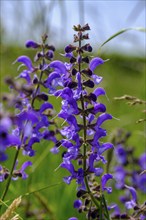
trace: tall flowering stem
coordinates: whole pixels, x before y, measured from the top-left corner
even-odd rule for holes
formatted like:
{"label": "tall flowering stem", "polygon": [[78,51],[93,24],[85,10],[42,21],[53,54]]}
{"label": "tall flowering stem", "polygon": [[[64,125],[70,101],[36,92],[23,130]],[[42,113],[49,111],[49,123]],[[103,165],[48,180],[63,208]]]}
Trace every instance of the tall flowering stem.
{"label": "tall flowering stem", "polygon": [[[104,60],[98,57],[92,59],[86,54],[92,52],[92,48],[89,43],[82,45],[82,41],[90,39],[88,35],[84,33],[90,29],[88,24],[82,27],[79,25],[73,27],[77,34],[74,35],[74,43],[78,42],[78,46],[70,44],[65,47],[65,57],[69,58],[69,63],[65,63],[58,61],[53,61],[50,65],[53,71],[47,80],[47,85],[51,93],[53,84],[53,94],[57,97],[62,97],[62,108],[58,116],[64,120],[63,126],[61,127],[60,132],[63,138],[62,139],[59,146],[65,148],[65,151],[63,155],[63,161],[60,166],[68,170],[72,175],[63,178],[68,185],[74,178],[78,185],[77,197],[80,198],[74,202],[74,207],[78,209],[79,212],[86,212],[87,218],[103,218],[110,219],[105,199],[104,198],[103,191],[111,192],[111,188],[106,186],[107,181],[112,178],[112,174],[103,174],[103,166],[106,162],[103,153],[114,146],[110,143],[103,143],[98,140],[106,135],[106,130],[102,128],[103,122],[113,118],[110,114],[106,113],[106,106],[97,101],[100,95],[105,95],[105,92],[103,88],[93,88],[101,82],[102,77],[96,75],[94,71],[98,65],[104,64]],[[51,151],[55,153],[59,150],[57,145]],[[61,90],[59,86],[63,87]]]}
{"label": "tall flowering stem", "polygon": [[[15,155],[10,171],[4,167],[0,166],[0,182],[7,180],[6,186],[2,195],[1,200],[3,201],[9,189],[10,184],[12,179],[16,179],[22,176],[22,180],[27,178],[25,171],[27,167],[32,165],[31,161],[25,161],[22,165],[20,169],[16,169],[18,162],[18,158],[21,150],[24,156],[26,155],[30,157],[35,156],[35,150],[32,148],[35,143],[39,143],[43,139],[50,141],[56,142],[55,133],[55,127],[53,131],[49,131],[48,128],[50,124],[55,124],[50,120],[49,122],[49,117],[52,116],[51,110],[53,107],[48,101],[48,94],[43,91],[47,88],[44,83],[45,79],[45,75],[49,75],[50,74],[48,61],[52,60],[55,48],[51,46],[46,43],[47,35],[42,35],[42,43],[37,43],[31,40],[26,42],[26,47],[36,49],[40,50],[36,54],[34,59],[35,63],[35,67],[30,58],[26,56],[19,56],[15,62],[22,63],[20,66],[25,66],[26,69],[22,70],[18,77],[17,82],[10,78],[6,78],[6,82],[10,87],[14,95],[6,95],[2,98],[7,102],[8,105],[17,110],[13,115],[9,113],[2,109],[0,117],[0,157],[0,161],[7,160],[7,152],[8,148],[13,147],[16,151]],[[23,80],[23,84],[21,84],[20,78],[24,79]],[[39,105],[36,101],[40,101]]]}

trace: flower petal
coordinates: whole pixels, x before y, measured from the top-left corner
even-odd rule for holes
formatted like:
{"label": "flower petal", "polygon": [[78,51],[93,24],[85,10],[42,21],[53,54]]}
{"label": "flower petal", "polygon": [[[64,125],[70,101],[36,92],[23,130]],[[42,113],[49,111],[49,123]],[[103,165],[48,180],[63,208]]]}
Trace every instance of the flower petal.
{"label": "flower petal", "polygon": [[52,68],[53,68],[59,72],[59,73],[64,74],[66,73],[66,68],[63,62],[57,60],[52,62],[51,62],[49,66]]}
{"label": "flower petal", "polygon": [[94,71],[96,67],[104,63],[104,60],[100,59],[102,58],[96,57],[94,58],[90,61],[90,62],[89,66],[90,70]]}
{"label": "flower petal", "polygon": [[32,63],[32,62],[28,56],[21,56],[17,58],[17,62],[21,62],[31,71],[34,69]]}

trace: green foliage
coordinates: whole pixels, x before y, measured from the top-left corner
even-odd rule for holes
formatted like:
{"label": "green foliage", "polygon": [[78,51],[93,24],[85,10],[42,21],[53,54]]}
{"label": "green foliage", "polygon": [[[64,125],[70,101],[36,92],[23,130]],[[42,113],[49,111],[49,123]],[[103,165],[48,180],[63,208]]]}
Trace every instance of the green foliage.
{"label": "green foliage", "polygon": [[[63,220],[68,218],[71,216],[77,216],[81,220],[86,218],[82,215],[78,215],[74,208],[71,205],[75,198],[75,183],[68,186],[62,183],[62,178],[65,174],[68,175],[68,173],[59,167],[61,160],[61,154],[64,152],[60,152],[59,156],[54,155],[49,151],[52,147],[51,143],[45,141],[40,144],[35,144],[34,147],[37,151],[36,157],[32,158],[33,163],[33,167],[29,168],[30,176],[26,181],[22,180],[19,180],[11,184],[9,196],[12,200],[22,194],[23,199],[22,206],[20,206],[19,211],[20,216],[24,219],[28,219],[32,220],[35,218],[31,216],[31,212],[36,213],[36,219],[57,220]],[[144,85],[145,81],[144,66],[146,61],[142,58],[126,57],[116,54],[109,54],[102,57],[106,59],[110,57],[110,61],[106,63],[103,67],[98,68],[97,74],[104,77],[103,82],[101,86],[106,90],[108,99],[105,97],[100,98],[107,107],[107,111],[113,115],[116,119],[111,120],[107,125],[107,127],[109,138],[114,130],[120,127],[132,132],[132,136],[129,141],[131,145],[136,146],[136,153],[139,154],[143,152],[145,140],[144,135],[144,123],[136,124],[137,120],[142,117],[144,113],[141,112],[141,106],[138,105],[134,106],[130,106],[123,102],[117,102],[114,97],[119,97],[128,94],[144,100],[145,96]],[[2,47],[1,53],[1,92],[7,92],[8,89],[3,80],[6,76],[16,77],[18,74],[16,70],[17,69],[16,65],[11,65],[16,58],[22,54],[33,56],[33,51],[14,47]],[[12,159],[7,162],[10,168],[14,157],[12,150],[9,150],[9,155]],[[58,103],[55,98],[50,101],[58,108]],[[1,183],[1,189],[5,188],[5,183]],[[23,164],[23,155],[20,160]],[[56,53],[56,59],[60,55]],[[117,191],[114,196],[117,197]],[[13,201],[10,201],[6,204],[9,204]],[[28,216],[24,215],[26,212]]]}

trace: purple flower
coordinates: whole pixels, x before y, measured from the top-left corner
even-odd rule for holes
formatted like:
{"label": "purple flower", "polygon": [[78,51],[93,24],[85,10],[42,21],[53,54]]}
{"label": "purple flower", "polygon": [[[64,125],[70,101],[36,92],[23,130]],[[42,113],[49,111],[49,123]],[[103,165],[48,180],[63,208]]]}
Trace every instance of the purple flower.
{"label": "purple flower", "polygon": [[94,57],[96,58],[93,58],[90,62],[89,66],[90,70],[94,71],[96,67],[104,63],[104,61],[100,58],[98,57]]}
{"label": "purple flower", "polygon": [[94,81],[94,82],[97,86],[102,80],[102,77],[98,76],[94,74],[93,73],[92,77]]}
{"label": "purple flower", "polygon": [[100,176],[103,172],[103,168],[97,167],[99,168],[95,168],[94,165],[94,161],[98,160],[97,154],[93,153],[95,154],[91,154],[89,158],[89,171],[95,173],[96,176]]}
{"label": "purple flower", "polygon": [[21,56],[19,57],[18,57],[16,61],[18,62],[22,62],[28,69],[31,73],[34,69],[33,64],[32,66],[32,62],[28,56]]}
{"label": "purple flower", "polygon": [[49,66],[51,67],[49,68],[54,68],[56,72],[60,73],[61,74],[66,74],[67,70],[66,72],[66,68],[63,62],[56,60],[57,61],[52,61]]}
{"label": "purple flower", "polygon": [[115,168],[115,172],[114,177],[116,181],[116,187],[119,189],[123,188],[125,184],[125,181],[126,173],[123,167],[122,166],[118,166],[116,167]]}
{"label": "purple flower", "polygon": [[[99,128],[104,121],[112,119],[112,116],[111,115],[107,113],[102,113],[104,114],[101,114],[98,118],[96,123]],[[96,126],[95,125],[95,127],[96,127]]]}
{"label": "purple flower", "polygon": [[65,183],[70,184],[71,180],[76,177],[76,173],[74,167],[69,160],[64,158],[64,160],[61,164],[60,166],[63,168],[67,169],[71,174],[71,176],[65,177],[63,178]]}
{"label": "purple flower", "polygon": [[28,40],[25,45],[27,48],[34,48],[35,49],[39,47],[40,45],[32,40]]}
{"label": "purple flower", "polygon": [[62,89],[55,92],[54,95],[58,97],[62,97],[62,99],[68,100],[72,98],[73,98],[73,93],[71,89],[67,87],[67,88]]}
{"label": "purple flower", "polygon": [[114,177],[110,174],[104,174],[101,179],[101,185],[103,192],[105,190],[109,193],[113,192],[112,191],[112,188],[110,187],[106,187],[106,184],[108,180],[113,178]]}
{"label": "purple flower", "polygon": [[99,87],[95,89],[93,93],[94,95],[95,93],[96,97],[97,97],[101,95],[105,95],[106,94],[104,89]]}
{"label": "purple flower", "polygon": [[126,188],[130,191],[132,198],[130,201],[125,202],[125,205],[127,209],[131,209],[136,206],[137,202],[137,195],[136,190],[132,187],[125,185]]}
{"label": "purple flower", "polygon": [[28,176],[25,172],[25,170],[27,167],[32,165],[32,162],[31,161],[28,161],[24,162],[20,170],[19,170],[22,176],[22,179],[26,179]]}
{"label": "purple flower", "polygon": [[75,100],[76,99],[71,98],[68,100],[63,100],[62,103],[62,109],[63,111],[68,113],[69,114],[78,114],[79,113],[78,106]]}
{"label": "purple flower", "polygon": [[96,103],[94,106],[94,108],[90,110],[90,113],[95,114],[99,113],[100,112],[105,112],[106,110],[106,108],[104,104],[100,103]]}
{"label": "purple flower", "polygon": [[75,200],[74,202],[74,206],[73,204],[74,208],[75,208],[79,209],[82,205],[82,201],[80,200]]}
{"label": "purple flower", "polygon": [[138,188],[139,189],[144,193],[146,193],[146,173],[141,174],[140,175],[138,174],[136,175],[136,179],[134,183]]}
{"label": "purple flower", "polygon": [[127,161],[127,154],[125,150],[122,145],[118,145],[118,147],[117,145],[115,151],[116,157],[117,159],[120,164],[125,165]]}
{"label": "purple flower", "polygon": [[28,82],[26,83],[31,84],[31,78],[29,73],[28,70],[24,70],[20,73],[19,77],[22,78],[23,78]]}
{"label": "purple flower", "polygon": [[41,106],[39,112],[42,113],[47,109],[53,109],[53,108],[52,104],[48,103],[49,102],[44,102]]}
{"label": "purple flower", "polygon": [[140,220],[145,220],[146,218],[146,214],[142,214],[138,217],[140,217]]}
{"label": "purple flower", "polygon": [[59,86],[63,86],[63,80],[60,75],[60,73],[59,73],[55,71],[54,73],[53,71],[45,81],[44,83],[45,87],[49,88],[49,92],[50,94],[54,94],[54,91],[55,93],[57,87]]}

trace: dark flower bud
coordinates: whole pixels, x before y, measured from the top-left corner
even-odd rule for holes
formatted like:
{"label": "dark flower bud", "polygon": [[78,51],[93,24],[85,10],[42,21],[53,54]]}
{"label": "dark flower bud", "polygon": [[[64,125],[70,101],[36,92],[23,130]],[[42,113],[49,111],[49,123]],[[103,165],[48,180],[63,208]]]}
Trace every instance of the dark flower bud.
{"label": "dark flower bud", "polygon": [[45,48],[49,50],[55,51],[55,47],[53,45],[49,45],[47,44],[46,43]]}
{"label": "dark flower bud", "polygon": [[95,102],[96,102],[97,98],[95,94],[91,93],[90,93],[88,97],[89,99]]}
{"label": "dark flower bud", "polygon": [[82,31],[90,30],[90,26],[87,24],[89,23],[85,24],[86,25],[82,26]]}
{"label": "dark flower bud", "polygon": [[43,57],[44,56],[42,52],[37,52],[34,58],[34,60],[35,62],[39,60],[39,58]]}
{"label": "dark flower bud", "polygon": [[72,63],[76,62],[76,58],[75,57],[71,57],[70,62],[71,63]]}
{"label": "dark flower bud", "polygon": [[28,40],[25,45],[27,48],[34,48],[35,49],[39,47],[40,45],[37,43],[31,40]]}
{"label": "dark flower bud", "polygon": [[89,39],[89,35],[87,34],[86,34],[82,36],[82,39],[88,40]]}
{"label": "dark flower bud", "polygon": [[128,219],[128,215],[124,213],[125,214],[123,214],[119,217],[122,219]]}
{"label": "dark flower bud", "polygon": [[38,84],[39,81],[37,77],[36,76],[33,80],[33,84]]}
{"label": "dark flower bud", "polygon": [[112,218],[116,220],[120,219],[120,214],[116,214],[116,215]]}
{"label": "dark flower bud", "polygon": [[89,63],[89,59],[87,55],[86,57],[82,58],[82,61],[86,63]]}
{"label": "dark flower bud", "polygon": [[77,196],[78,198],[81,197],[87,193],[86,191],[81,189],[81,191],[80,189],[77,193]]}
{"label": "dark flower bud", "polygon": [[4,177],[5,181],[9,176],[9,172],[5,172]]}
{"label": "dark flower bud", "polygon": [[87,48],[88,53],[89,52],[92,52],[92,47],[89,45]]}
{"label": "dark flower bud", "polygon": [[73,27],[74,31],[79,31],[77,32],[81,31],[83,32],[89,30],[90,30],[90,28],[88,24],[86,24],[83,26],[81,26],[80,24],[76,26],[74,25]]}
{"label": "dark flower bud", "polygon": [[91,212],[91,216],[94,220],[98,215],[98,212],[99,211],[95,210]]}
{"label": "dark flower bud", "polygon": [[68,151],[66,151],[62,152],[62,156],[61,154],[62,158],[63,158],[67,152]]}
{"label": "dark flower bud", "polygon": [[134,210],[139,210],[140,208],[136,205],[135,207],[134,205]]}
{"label": "dark flower bud", "polygon": [[92,71],[89,69],[85,69],[81,71],[83,72],[82,73],[86,74],[87,76],[91,76],[92,75]]}
{"label": "dark flower bud", "polygon": [[92,48],[90,44],[85,44],[84,47],[83,45],[81,49],[89,52],[92,52]]}
{"label": "dark flower bud", "polygon": [[76,87],[77,86],[77,82],[70,82],[68,85],[69,89],[70,87],[71,89]]}
{"label": "dark flower bud", "polygon": [[89,88],[93,88],[94,86],[94,82],[92,80],[88,80],[84,82],[83,85],[89,87]]}
{"label": "dark flower bud", "polygon": [[[62,144],[61,143],[59,140],[56,144],[56,147],[58,147]],[[55,136],[55,133],[54,134]]]}
{"label": "dark flower bud", "polygon": [[80,159],[78,159],[78,164],[79,166],[83,164],[83,161]]}
{"label": "dark flower bud", "polygon": [[75,24],[73,27],[74,31],[81,31],[81,25],[79,23],[76,27]]}
{"label": "dark flower bud", "polygon": [[75,34],[74,35],[74,42],[75,42],[79,41],[79,37]]}
{"label": "dark flower bud", "polygon": [[71,45],[69,45],[65,47],[65,51],[66,53],[70,53],[76,49],[76,47],[70,44]]}
{"label": "dark flower bud", "polygon": [[72,70],[72,75],[76,75],[77,71],[74,67]]}
{"label": "dark flower bud", "polygon": [[48,99],[48,95],[44,93],[40,93],[42,94],[37,95],[37,99],[38,98],[42,100],[47,101]]}
{"label": "dark flower bud", "polygon": [[85,206],[89,205],[89,204],[91,201],[92,200],[86,199],[85,202]]}
{"label": "dark flower bud", "polygon": [[47,40],[48,36],[46,33],[45,33],[46,34],[42,35],[42,40],[44,44],[46,40]]}
{"label": "dark flower bud", "polygon": [[53,58],[54,56],[54,54],[52,50],[50,50],[45,54],[45,58],[49,60]]}

